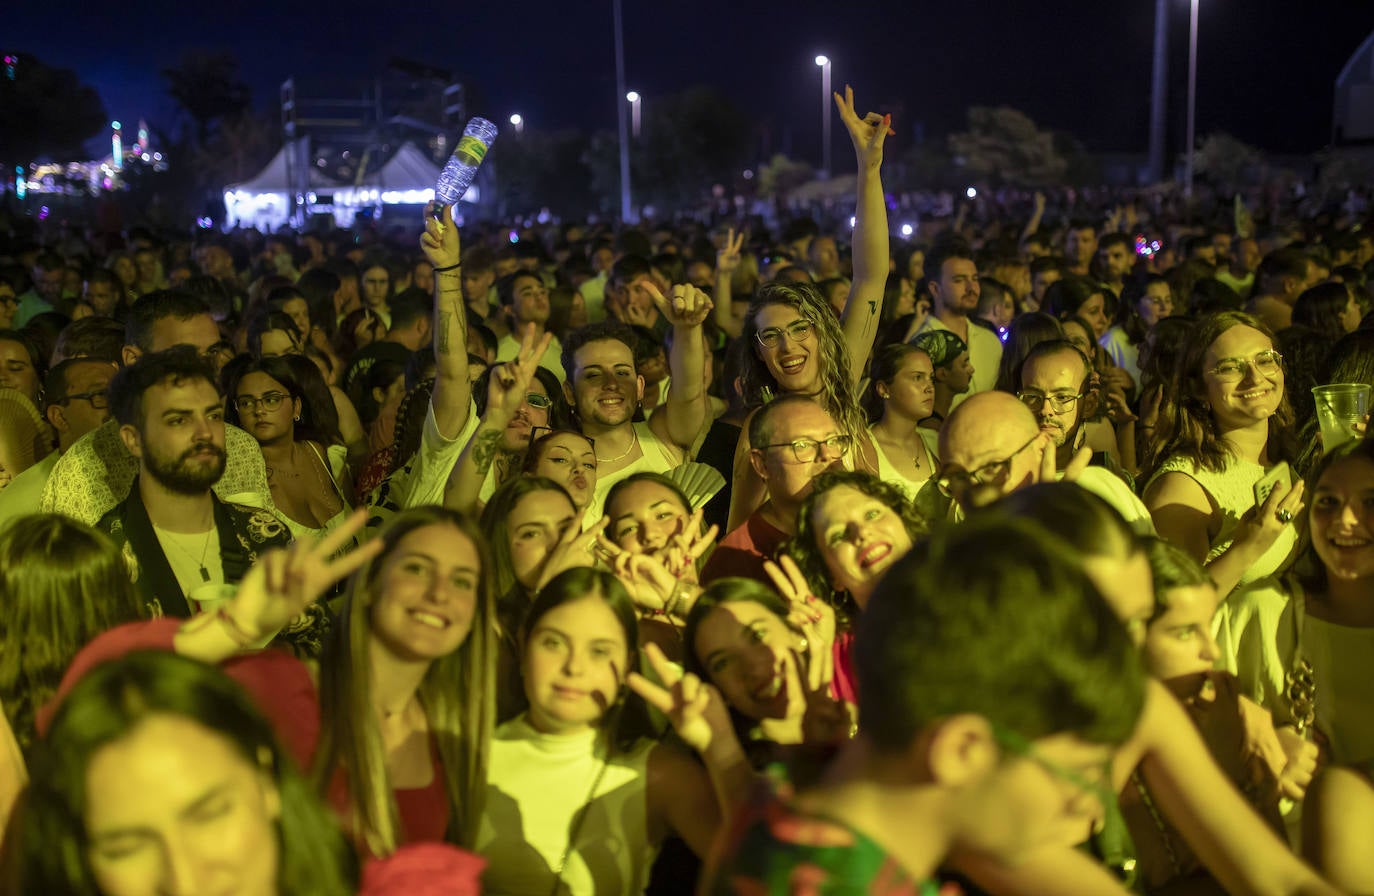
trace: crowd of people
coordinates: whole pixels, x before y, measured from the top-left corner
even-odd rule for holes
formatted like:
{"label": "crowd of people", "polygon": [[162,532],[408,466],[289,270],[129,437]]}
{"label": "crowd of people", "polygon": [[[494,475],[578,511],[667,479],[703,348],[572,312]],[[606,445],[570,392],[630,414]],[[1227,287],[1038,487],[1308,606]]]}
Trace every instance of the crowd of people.
{"label": "crowd of people", "polygon": [[1238,205],[1055,212],[1038,196],[1029,217],[955,218],[924,242],[893,239],[881,176],[890,117],[860,113],[848,88],[834,97],[858,166],[854,217],[833,230],[802,218],[773,231],[756,222],[457,228],[450,208],[428,208],[417,248],[346,231],[215,236],[195,243],[134,230],[118,248],[58,230],[0,241],[0,889],[25,894],[678,893],[1374,893],[1374,677],[1362,663],[1374,655],[1374,446],[1357,419],[1340,445],[1322,442],[1313,386],[1374,382],[1374,231],[1347,214],[1250,216]]}

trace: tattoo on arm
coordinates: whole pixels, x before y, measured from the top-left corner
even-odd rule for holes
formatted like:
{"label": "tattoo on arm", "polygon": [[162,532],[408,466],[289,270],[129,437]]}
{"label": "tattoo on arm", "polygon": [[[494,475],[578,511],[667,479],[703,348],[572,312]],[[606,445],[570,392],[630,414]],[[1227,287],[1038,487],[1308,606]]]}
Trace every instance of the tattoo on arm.
{"label": "tattoo on arm", "polygon": [[454,312],[450,311],[442,311],[439,316],[438,336],[436,350],[440,354],[449,353],[452,333]]}
{"label": "tattoo on arm", "polygon": [[478,433],[475,437],[476,443],[473,449],[473,457],[478,473],[484,477],[489,471],[499,449],[499,443],[503,433],[503,430],[485,430]]}
{"label": "tattoo on arm", "polygon": [[868,300],[867,304],[868,304],[870,311],[870,316],[876,314],[876,302],[872,300]]}

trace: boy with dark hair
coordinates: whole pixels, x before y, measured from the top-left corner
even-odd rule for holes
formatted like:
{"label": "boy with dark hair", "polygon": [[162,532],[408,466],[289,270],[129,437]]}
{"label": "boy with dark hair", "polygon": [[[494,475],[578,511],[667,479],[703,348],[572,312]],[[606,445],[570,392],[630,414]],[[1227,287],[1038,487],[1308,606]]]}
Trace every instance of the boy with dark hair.
{"label": "boy with dark hair", "polygon": [[[1040,848],[1058,844],[1067,825],[1089,825],[1112,797],[1109,760],[1134,730],[1145,703],[1145,678],[1128,633],[1066,546],[1030,522],[991,515],[937,533],[892,567],[859,618],[854,651],[863,726],[818,784],[798,792],[761,795],[734,822],[703,879],[702,894],[936,892],[936,871],[952,853],[967,851],[1009,866]],[[994,550],[1000,562],[985,562]]]}

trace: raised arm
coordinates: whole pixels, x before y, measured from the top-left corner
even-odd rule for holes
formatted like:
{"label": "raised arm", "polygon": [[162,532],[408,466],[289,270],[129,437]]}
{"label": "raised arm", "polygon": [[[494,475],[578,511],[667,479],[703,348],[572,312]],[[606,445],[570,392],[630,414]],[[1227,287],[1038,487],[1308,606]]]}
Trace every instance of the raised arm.
{"label": "raised arm", "polygon": [[1034,195],[1034,205],[1032,215],[1020,235],[1018,242],[1018,247],[1024,247],[1027,240],[1038,232],[1042,222],[1046,204],[1046,198],[1043,192],[1037,191]]}
{"label": "raised arm", "polygon": [[889,269],[889,238],[885,198],[880,177],[884,141],[890,133],[890,117],[870,112],[860,120],[855,110],[852,89],[846,86],[843,98],[836,92],[834,99],[855,149],[858,166],[857,181],[857,205],[853,244],[853,281],[841,320],[843,333],[849,353],[851,379],[856,385],[863,375],[877,331]]}
{"label": "raised arm", "polygon": [[1283,896],[1291,894],[1334,894],[1338,892],[1301,861],[1246,802],[1215,763],[1187,713],[1163,686],[1152,682],[1146,708],[1136,735],[1145,752],[1139,770],[1155,801],[1202,862],[1229,893]]}
{"label": "raised arm", "polygon": [[664,405],[653,413],[651,423],[656,433],[667,438],[684,451],[688,451],[708,420],[710,411],[705,386],[705,352],[701,331],[702,325],[713,309],[712,300],[699,289],[689,284],[680,284],[673,287],[671,297],[665,297],[652,286],[647,287],[660,313],[673,326],[673,342],[669,357],[671,380]]}
{"label": "raised arm", "polygon": [[651,643],[643,650],[662,686],[632,671],[627,677],[628,686],[669,719],[680,739],[700,755],[711,785],[704,788],[701,774],[696,765],[660,746],[651,757],[649,772],[649,803],[651,815],[666,822],[699,857],[705,857],[721,825],[721,819],[730,817],[734,804],[749,792],[755,777],[731,724],[725,702],[715,688],[669,662],[657,645]]}
{"label": "raised arm", "polygon": [[485,411],[474,435],[462,452],[445,489],[444,506],[469,514],[476,512],[481,488],[497,454],[504,431],[524,400],[540,360],[551,342],[552,334],[546,333],[539,340],[534,337],[534,325],[530,324],[524,335],[516,360],[494,366],[490,374]]}
{"label": "raised arm", "polygon": [[458,230],[453,220],[451,207],[445,206],[440,221],[427,212],[425,216],[425,231],[420,237],[421,248],[434,268],[435,280],[434,345],[436,359],[436,379],[431,401],[439,433],[446,439],[457,439],[467,423],[471,407],[471,385],[467,360],[466,310],[461,290],[461,245]]}
{"label": "raised arm", "polygon": [[725,245],[718,250],[715,271],[714,312],[717,325],[732,339],[739,338],[743,330],[744,314],[735,310],[732,293],[733,275],[740,265],[741,251],[745,236],[742,231],[737,235],[731,227],[727,233]]}

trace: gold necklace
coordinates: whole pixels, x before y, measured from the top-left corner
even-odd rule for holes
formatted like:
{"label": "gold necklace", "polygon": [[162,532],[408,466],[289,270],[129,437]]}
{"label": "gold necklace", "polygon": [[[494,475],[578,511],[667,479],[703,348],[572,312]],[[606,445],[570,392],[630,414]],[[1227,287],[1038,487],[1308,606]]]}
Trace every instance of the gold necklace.
{"label": "gold necklace", "polygon": [[632,441],[629,447],[620,455],[614,458],[605,458],[597,457],[598,464],[613,464],[623,459],[631,453],[638,444],[638,436],[637,431],[631,423],[632,437]]}

